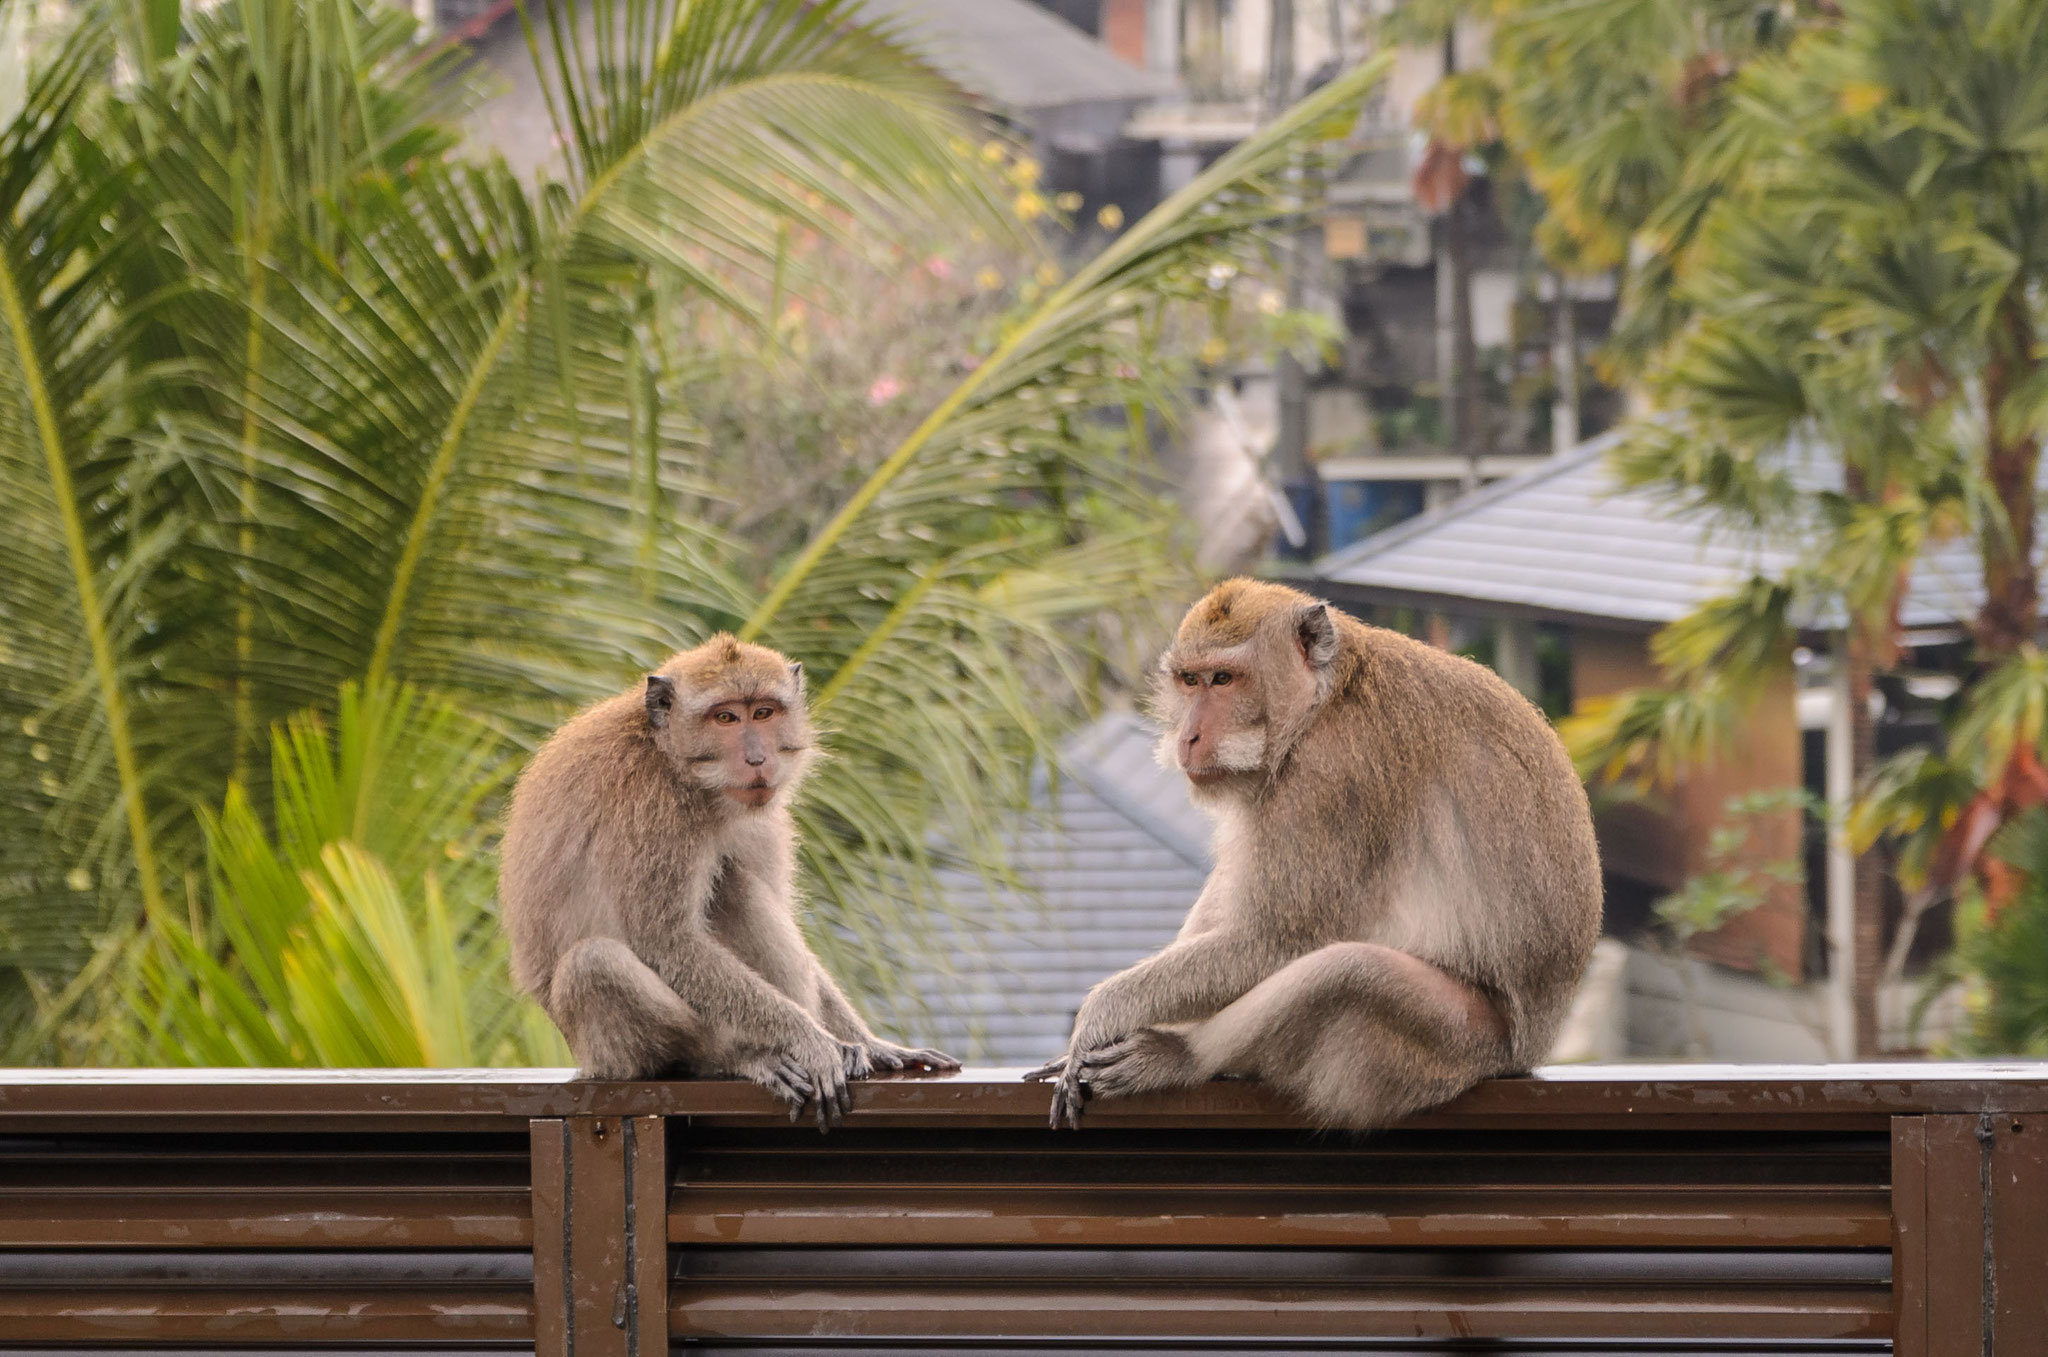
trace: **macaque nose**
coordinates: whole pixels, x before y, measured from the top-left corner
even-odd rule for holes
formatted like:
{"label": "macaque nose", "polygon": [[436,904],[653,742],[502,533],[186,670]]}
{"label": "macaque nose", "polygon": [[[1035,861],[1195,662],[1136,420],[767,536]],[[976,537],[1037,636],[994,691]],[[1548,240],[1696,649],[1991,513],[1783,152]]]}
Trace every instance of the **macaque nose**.
{"label": "macaque nose", "polygon": [[745,761],[749,767],[762,767],[766,761],[765,751],[755,749],[747,752]]}
{"label": "macaque nose", "polygon": [[1183,764],[1187,764],[1191,758],[1195,747],[1201,738],[1199,728],[1191,726],[1182,735],[1180,741],[1180,757]]}

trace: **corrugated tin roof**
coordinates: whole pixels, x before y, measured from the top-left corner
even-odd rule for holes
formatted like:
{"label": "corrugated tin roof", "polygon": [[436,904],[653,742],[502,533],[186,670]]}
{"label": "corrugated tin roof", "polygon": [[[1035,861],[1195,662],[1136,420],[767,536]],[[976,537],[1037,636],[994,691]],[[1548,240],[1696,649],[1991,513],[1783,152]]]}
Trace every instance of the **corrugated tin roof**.
{"label": "corrugated tin roof", "polygon": [[1063,1050],[1075,1011],[1089,987],[1171,942],[1207,877],[1208,820],[1190,802],[1182,776],[1155,764],[1153,732],[1132,714],[1111,714],[1070,738],[1062,752],[1064,778],[1041,794],[1034,823],[1020,827],[1010,840],[1011,866],[1026,890],[992,896],[983,882],[970,873],[947,873],[943,880],[963,941],[956,973],[922,981],[932,1015],[919,1036],[966,1058],[1003,1064],[1038,1064]]}
{"label": "corrugated tin roof", "polygon": [[[1799,544],[1790,540],[1761,541],[1713,528],[1705,514],[1677,511],[1651,491],[1623,489],[1612,477],[1605,457],[1617,435],[1591,440],[1548,463],[1322,558],[1314,568],[1318,580],[1393,601],[1435,599],[1651,625],[1671,623],[1755,573],[1775,575],[1794,564]],[[1958,539],[1935,544],[1913,571],[1900,619],[1908,629],[1935,629],[1963,624],[1983,598],[1974,542]]]}
{"label": "corrugated tin roof", "polygon": [[1128,64],[1067,21],[1025,0],[864,0],[867,17],[893,23],[904,38],[942,72],[968,90],[999,105],[1021,110],[1076,104],[1146,100],[1168,94],[1173,83],[1163,75]]}

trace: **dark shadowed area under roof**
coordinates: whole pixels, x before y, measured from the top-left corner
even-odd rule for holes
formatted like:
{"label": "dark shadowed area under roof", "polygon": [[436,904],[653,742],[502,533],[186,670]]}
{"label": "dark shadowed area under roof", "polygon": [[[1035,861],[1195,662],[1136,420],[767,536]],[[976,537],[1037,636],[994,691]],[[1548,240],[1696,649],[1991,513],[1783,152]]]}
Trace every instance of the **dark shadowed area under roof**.
{"label": "dark shadowed area under roof", "polygon": [[[1607,434],[1540,466],[1324,557],[1314,567],[1315,579],[1335,601],[1430,607],[1467,614],[1532,616],[1653,627],[1676,620],[1755,573],[1777,575],[1795,563],[1798,542],[1764,540],[1712,527],[1706,516],[1674,509],[1661,495],[1620,487],[1605,462],[1617,436]],[[1900,619],[1908,630],[1935,631],[1961,626],[1974,613],[1983,596],[1975,542],[1960,537],[1931,545],[1913,571]]]}

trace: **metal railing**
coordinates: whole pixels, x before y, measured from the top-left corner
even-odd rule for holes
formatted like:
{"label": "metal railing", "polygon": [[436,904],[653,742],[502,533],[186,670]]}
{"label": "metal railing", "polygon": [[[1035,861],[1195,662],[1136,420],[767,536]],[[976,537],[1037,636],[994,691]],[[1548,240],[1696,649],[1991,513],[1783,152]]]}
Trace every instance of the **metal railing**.
{"label": "metal railing", "polygon": [[2048,1352],[2048,1064],[1809,1067],[1585,1066],[1490,1082],[1440,1111],[1371,1137],[1316,1133],[1258,1087],[1238,1083],[1094,1108],[1080,1133],[1045,1130],[1047,1091],[1003,1071],[860,1084],[852,1117],[829,1135],[791,1127],[755,1088],[717,1082],[579,1083],[559,1071],[17,1071],[0,1073],[0,1350],[252,1353],[534,1351],[542,1357],[649,1357],[671,1350],[769,1353],[1098,1351],[1692,1353],[1886,1352],[1909,1357]]}

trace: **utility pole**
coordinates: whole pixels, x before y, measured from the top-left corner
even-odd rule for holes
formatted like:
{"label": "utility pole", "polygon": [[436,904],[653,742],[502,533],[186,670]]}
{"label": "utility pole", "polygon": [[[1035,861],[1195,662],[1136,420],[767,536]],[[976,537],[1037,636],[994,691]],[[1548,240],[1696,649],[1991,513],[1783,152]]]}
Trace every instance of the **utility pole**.
{"label": "utility pole", "polygon": [[[1480,460],[1487,445],[1486,416],[1480,391],[1476,342],[1473,331],[1470,251],[1475,208],[1469,183],[1444,205],[1436,218],[1437,238],[1436,260],[1437,356],[1441,408],[1448,449],[1466,456],[1465,491],[1478,488]],[[1442,42],[1443,77],[1447,79],[1457,73],[1455,20],[1445,30]]]}
{"label": "utility pole", "polygon": [[[1316,542],[1314,474],[1307,457],[1308,432],[1307,375],[1293,351],[1282,348],[1275,365],[1277,424],[1272,460],[1284,492],[1300,513],[1309,536],[1308,553],[1313,554]],[[1293,0],[1271,0],[1267,72],[1262,101],[1261,122],[1271,122],[1293,101],[1295,78],[1295,12]],[[1284,302],[1291,311],[1303,303],[1306,260],[1305,223],[1299,223],[1286,237],[1284,263]]]}

